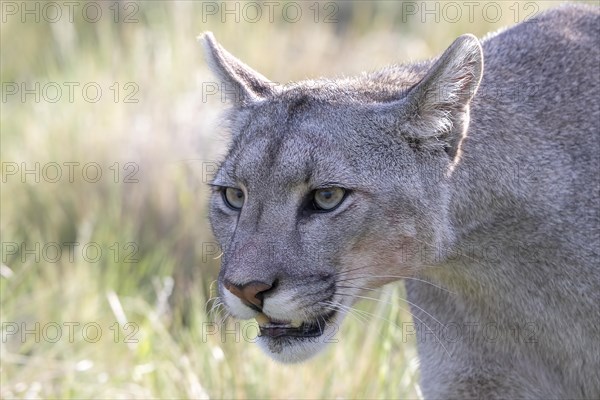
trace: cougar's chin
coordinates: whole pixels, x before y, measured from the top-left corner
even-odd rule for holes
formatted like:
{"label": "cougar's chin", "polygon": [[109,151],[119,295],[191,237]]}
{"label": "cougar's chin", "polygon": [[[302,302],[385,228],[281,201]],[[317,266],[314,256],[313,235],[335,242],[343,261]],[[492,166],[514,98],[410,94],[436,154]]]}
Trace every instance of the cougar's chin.
{"label": "cougar's chin", "polygon": [[340,323],[343,317],[337,312],[331,312],[312,321],[303,322],[299,321],[272,321],[264,313],[256,317],[260,330],[260,335],[257,342],[260,348],[269,356],[278,362],[287,363],[296,363],[304,361],[315,355],[325,348],[327,344],[337,342],[336,334]]}

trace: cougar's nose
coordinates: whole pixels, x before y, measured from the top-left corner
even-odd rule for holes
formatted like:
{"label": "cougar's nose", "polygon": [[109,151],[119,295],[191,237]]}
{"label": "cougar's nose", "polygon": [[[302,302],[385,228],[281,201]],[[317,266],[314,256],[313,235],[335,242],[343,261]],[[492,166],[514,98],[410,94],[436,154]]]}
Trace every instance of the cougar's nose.
{"label": "cougar's nose", "polygon": [[243,303],[253,308],[262,308],[264,293],[272,288],[272,285],[263,282],[255,281],[242,285],[236,285],[226,280],[224,282],[225,288],[242,300]]}

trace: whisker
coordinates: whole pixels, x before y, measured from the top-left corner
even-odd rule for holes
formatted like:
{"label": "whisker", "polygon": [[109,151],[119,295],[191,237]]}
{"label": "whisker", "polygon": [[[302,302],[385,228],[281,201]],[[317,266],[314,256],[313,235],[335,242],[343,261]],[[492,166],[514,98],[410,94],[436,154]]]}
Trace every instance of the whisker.
{"label": "whisker", "polygon": [[208,307],[208,302],[212,301],[212,304],[208,312],[208,316],[209,315],[215,311],[215,309],[223,305],[223,302],[219,296],[214,296],[216,297],[212,297],[207,301],[207,305]]}
{"label": "whisker", "polygon": [[358,275],[348,278],[338,280],[337,282],[344,282],[368,277],[369,278],[393,278],[411,280],[429,284],[439,289],[447,292],[452,294],[456,294],[456,293],[439,285],[433,283],[424,279],[409,276],[397,275],[377,275],[366,274],[362,275]]}
{"label": "whisker", "polygon": [[[362,310],[359,310],[354,308],[354,311],[359,312],[364,317],[366,316],[376,318],[386,322],[400,329],[402,329],[402,328],[392,321],[380,315],[366,311]],[[339,295],[343,295],[345,294],[341,294]]]}
{"label": "whisker", "polygon": [[225,309],[224,304],[219,302],[218,304],[214,305],[214,306],[211,310],[208,315],[209,320],[217,322],[219,316]]}
{"label": "whisker", "polygon": [[360,315],[361,310],[355,309],[353,307],[344,305],[338,302],[329,301],[321,303],[328,308],[333,310],[342,312],[348,315],[350,315],[358,321],[363,325],[368,321],[364,315]]}
{"label": "whisker", "polygon": [[[414,307],[422,311],[436,322],[441,325],[445,325],[442,323],[432,315],[422,308],[414,303],[408,300],[401,297],[395,297],[395,298],[405,302]],[[356,295],[353,297],[381,302],[381,303],[391,305],[393,304],[391,303],[378,298],[374,298],[365,296]],[[366,289],[368,290],[372,290],[374,291],[378,289]],[[352,288],[356,288],[358,287],[354,287]],[[361,289],[363,288],[359,288],[357,289]]]}
{"label": "whisker", "polygon": [[[428,324],[418,317],[416,316],[408,310],[405,309],[400,306],[397,306],[402,310],[411,314],[413,318],[425,325],[425,327],[431,331],[433,335],[442,347],[448,356],[451,357],[447,349],[439,338],[431,328]],[[364,299],[382,302],[383,304],[387,304],[391,305],[391,303],[384,301],[380,299],[363,296],[349,294],[339,293],[335,293],[344,296],[349,296]],[[442,326],[444,326],[443,324],[430,314],[423,310],[429,316]],[[384,319],[399,328],[396,324],[386,319]]]}
{"label": "whisker", "polygon": [[[208,309],[207,315],[209,318],[214,311],[220,304],[220,299],[217,297],[216,297],[208,300],[205,306],[205,309]],[[209,303],[209,302],[213,302],[212,303],[209,308]]]}
{"label": "whisker", "polygon": [[334,276],[342,275],[351,272],[358,270],[364,269],[364,267],[362,266],[359,267],[347,270],[339,271],[334,274]]}
{"label": "whisker", "polygon": [[230,317],[231,315],[229,311],[226,311],[222,318],[220,320],[216,321],[217,325],[222,326],[223,326]]}
{"label": "whisker", "polygon": [[319,318],[323,318],[321,317],[317,317],[317,322],[319,329],[321,335],[323,332],[323,331],[320,324],[319,319]]}

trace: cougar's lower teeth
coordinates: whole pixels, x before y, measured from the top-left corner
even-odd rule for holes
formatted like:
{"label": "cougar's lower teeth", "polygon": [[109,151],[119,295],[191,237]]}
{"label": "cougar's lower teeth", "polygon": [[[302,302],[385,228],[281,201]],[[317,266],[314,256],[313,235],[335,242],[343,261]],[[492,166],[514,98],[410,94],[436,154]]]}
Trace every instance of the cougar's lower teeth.
{"label": "cougar's lower teeth", "polygon": [[262,313],[260,313],[255,316],[255,319],[259,326],[263,327],[268,326],[273,326],[278,325],[284,327],[298,328],[302,326],[303,322],[302,320],[293,320],[289,322],[275,321],[271,320],[269,317]]}
{"label": "cougar's lower teeth", "polygon": [[270,322],[269,318],[264,314],[263,313],[259,313],[259,314],[255,316],[255,320],[256,320],[259,326],[263,326],[269,324]]}

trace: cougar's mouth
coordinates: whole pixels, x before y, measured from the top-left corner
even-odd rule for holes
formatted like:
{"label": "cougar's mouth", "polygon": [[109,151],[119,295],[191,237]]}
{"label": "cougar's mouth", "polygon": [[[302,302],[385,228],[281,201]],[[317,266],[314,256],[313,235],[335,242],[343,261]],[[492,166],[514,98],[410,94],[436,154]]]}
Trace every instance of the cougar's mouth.
{"label": "cougar's mouth", "polygon": [[255,318],[259,326],[261,337],[275,338],[286,337],[305,338],[318,337],[323,334],[326,326],[333,318],[335,314],[335,310],[320,317],[316,320],[307,322],[298,320],[286,321],[273,320],[263,313],[258,314]]}
{"label": "cougar's mouth", "polygon": [[344,313],[336,310],[329,310],[325,313],[301,320],[286,320],[274,319],[263,313],[257,314],[255,318],[259,327],[259,335],[256,342],[263,351],[276,361],[284,363],[295,363],[304,361],[317,353],[330,343],[337,342],[335,335],[338,330],[337,326],[344,317]]}

